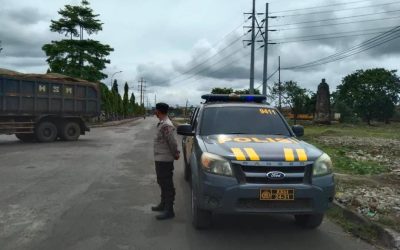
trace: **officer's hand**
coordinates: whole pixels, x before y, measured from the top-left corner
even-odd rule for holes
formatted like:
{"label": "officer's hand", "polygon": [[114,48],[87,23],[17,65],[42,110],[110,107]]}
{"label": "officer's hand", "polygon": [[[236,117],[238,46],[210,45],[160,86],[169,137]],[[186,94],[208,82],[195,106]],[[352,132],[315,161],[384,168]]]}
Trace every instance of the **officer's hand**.
{"label": "officer's hand", "polygon": [[179,160],[180,156],[180,152],[179,152],[175,155],[174,159],[175,157],[175,160]]}

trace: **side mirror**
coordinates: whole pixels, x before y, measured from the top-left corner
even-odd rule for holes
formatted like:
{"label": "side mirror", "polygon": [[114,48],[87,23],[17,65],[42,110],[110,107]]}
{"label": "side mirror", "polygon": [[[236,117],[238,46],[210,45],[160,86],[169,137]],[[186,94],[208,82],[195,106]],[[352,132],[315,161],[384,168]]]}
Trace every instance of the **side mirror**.
{"label": "side mirror", "polygon": [[297,137],[300,137],[304,135],[304,127],[300,125],[294,125],[293,127],[292,125],[292,130]]}
{"label": "side mirror", "polygon": [[184,124],[186,125],[182,125],[178,126],[177,130],[177,134],[185,136],[194,136],[195,134],[192,129],[192,126],[189,124]]}

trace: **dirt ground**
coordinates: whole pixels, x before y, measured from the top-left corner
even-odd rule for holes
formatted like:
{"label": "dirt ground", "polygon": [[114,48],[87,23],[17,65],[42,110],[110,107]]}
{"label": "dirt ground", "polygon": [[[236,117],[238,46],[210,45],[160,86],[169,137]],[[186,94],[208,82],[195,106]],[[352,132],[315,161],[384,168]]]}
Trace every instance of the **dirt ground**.
{"label": "dirt ground", "polygon": [[[315,131],[311,125],[305,128],[312,131],[309,136],[306,136],[305,140],[316,144],[328,153],[331,157],[333,161],[335,169],[334,170],[337,183],[337,191],[336,200],[347,207],[373,221],[381,224],[400,232],[400,140],[398,137],[400,130],[395,126],[393,137],[389,135],[393,132],[393,127],[386,133],[377,135],[371,132],[378,128],[371,128],[371,131],[363,127],[359,130],[366,129],[365,133],[358,131],[352,133],[350,129],[337,126],[332,128],[328,126],[325,130],[318,127]],[[380,132],[384,131],[386,127],[382,127]],[[351,129],[357,130],[356,126]]]}

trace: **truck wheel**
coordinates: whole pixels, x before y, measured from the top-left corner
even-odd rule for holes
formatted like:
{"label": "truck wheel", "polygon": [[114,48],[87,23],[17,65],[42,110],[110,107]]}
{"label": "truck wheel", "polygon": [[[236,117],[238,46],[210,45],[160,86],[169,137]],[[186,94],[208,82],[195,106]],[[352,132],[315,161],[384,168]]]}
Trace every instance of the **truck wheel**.
{"label": "truck wheel", "polygon": [[324,214],[308,214],[306,215],[295,215],[296,224],[297,224],[304,228],[309,229],[314,229],[320,226],[323,220],[324,216]]}
{"label": "truck wheel", "polygon": [[35,140],[35,135],[33,134],[15,134],[16,137],[23,142],[34,142]]}
{"label": "truck wheel", "polygon": [[35,136],[36,134],[36,139],[40,142],[52,142],[56,140],[57,136],[57,129],[55,125],[51,122],[45,121],[46,122],[41,122],[36,129]]}
{"label": "truck wheel", "polygon": [[212,219],[212,213],[209,211],[198,208],[197,199],[195,193],[195,192],[192,187],[191,201],[192,211],[192,223],[195,228],[200,230],[202,229],[206,229],[211,227]]}
{"label": "truck wheel", "polygon": [[70,141],[77,141],[81,133],[80,125],[75,122],[68,122],[62,127],[61,136],[60,136],[63,140]]}

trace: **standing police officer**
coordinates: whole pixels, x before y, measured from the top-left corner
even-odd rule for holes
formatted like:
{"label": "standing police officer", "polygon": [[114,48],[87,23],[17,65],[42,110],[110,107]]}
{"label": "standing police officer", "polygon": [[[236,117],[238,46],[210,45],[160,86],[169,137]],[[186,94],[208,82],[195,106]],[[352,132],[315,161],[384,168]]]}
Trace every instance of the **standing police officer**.
{"label": "standing police officer", "polygon": [[160,122],[157,125],[157,132],[154,141],[154,151],[155,165],[157,177],[157,182],[161,189],[161,201],[159,205],[152,207],[152,211],[158,211],[162,213],[155,217],[159,220],[169,219],[175,217],[173,207],[175,196],[175,190],[173,182],[173,174],[174,166],[173,164],[174,160],[178,160],[180,153],[178,149],[178,145],[174,134],[175,128],[168,116],[168,112],[169,106],[164,103],[157,103],[155,113]]}

